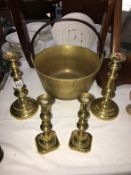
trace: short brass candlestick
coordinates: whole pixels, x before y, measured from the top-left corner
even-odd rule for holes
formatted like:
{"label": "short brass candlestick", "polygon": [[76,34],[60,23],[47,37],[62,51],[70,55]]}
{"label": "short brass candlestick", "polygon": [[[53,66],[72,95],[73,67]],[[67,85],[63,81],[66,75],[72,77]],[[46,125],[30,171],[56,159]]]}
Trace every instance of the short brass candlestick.
{"label": "short brass candlestick", "polygon": [[8,52],[3,56],[10,61],[11,65],[11,76],[13,77],[14,83],[14,95],[19,98],[18,99],[12,103],[10,110],[11,113],[15,118],[20,119],[26,119],[32,117],[36,112],[38,108],[37,101],[30,97],[27,97],[28,91],[25,84],[24,83],[22,79],[22,74],[20,70],[19,69],[19,58],[20,58],[18,54],[14,52]]}
{"label": "short brass candlestick", "polygon": [[71,134],[70,140],[69,143],[70,148],[74,150],[82,152],[86,152],[90,151],[91,148],[92,136],[90,133],[84,131],[88,128],[88,123],[87,121],[90,115],[88,110],[89,108],[90,103],[91,103],[94,98],[94,96],[88,93],[82,93],[79,97],[78,99],[81,104],[80,105],[80,109],[78,113],[79,121],[77,123],[77,127],[78,129],[73,131]]}
{"label": "short brass candlestick", "polygon": [[41,106],[41,112],[40,117],[42,121],[42,123],[40,127],[43,132],[43,133],[38,134],[36,137],[36,142],[37,148],[39,153],[44,154],[52,151],[58,148],[59,144],[59,141],[55,132],[55,131],[52,130],[51,117],[52,117],[51,110],[51,105],[54,103],[55,99],[51,96],[47,94],[42,94],[44,95],[40,95],[37,99],[38,104]]}
{"label": "short brass candlestick", "polygon": [[[126,106],[126,110],[129,115],[131,115],[131,104],[129,104]],[[131,90],[129,95],[130,99],[131,101]]]}
{"label": "short brass candlestick", "polygon": [[112,54],[110,59],[109,66],[109,73],[107,74],[108,78],[106,85],[103,89],[102,92],[103,97],[96,99],[95,99],[91,105],[91,110],[93,114],[99,118],[104,120],[108,120],[113,119],[118,115],[119,109],[117,105],[112,99],[115,95],[115,81],[118,75],[118,71],[119,71],[121,67],[121,63],[125,61],[126,59],[125,55],[124,55],[120,53],[116,52],[117,53]]}

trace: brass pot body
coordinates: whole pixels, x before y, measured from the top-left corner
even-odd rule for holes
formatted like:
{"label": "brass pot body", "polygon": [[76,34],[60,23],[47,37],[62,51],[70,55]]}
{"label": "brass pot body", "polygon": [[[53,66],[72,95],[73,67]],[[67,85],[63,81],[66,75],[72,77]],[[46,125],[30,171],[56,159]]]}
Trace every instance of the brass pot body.
{"label": "brass pot body", "polygon": [[65,45],[61,45],[45,49],[43,51],[36,55],[36,57],[34,61],[34,66],[36,69],[41,81],[44,88],[48,93],[56,98],[64,100],[69,100],[76,99],[81,93],[86,92],[89,90],[96,75],[101,66],[102,61],[97,54],[90,50],[86,48],[84,48],[77,46]]}

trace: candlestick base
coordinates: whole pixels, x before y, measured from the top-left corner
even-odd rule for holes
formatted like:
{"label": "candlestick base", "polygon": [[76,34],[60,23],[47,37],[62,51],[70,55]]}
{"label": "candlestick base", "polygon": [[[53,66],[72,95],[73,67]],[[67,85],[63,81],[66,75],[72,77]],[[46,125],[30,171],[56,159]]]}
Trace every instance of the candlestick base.
{"label": "candlestick base", "polygon": [[100,119],[106,120],[110,120],[115,118],[118,114],[119,113],[119,109],[116,103],[110,99],[107,100],[109,101],[105,103],[105,99],[102,97],[97,99],[96,99],[92,102],[91,106],[91,110],[94,115]]}
{"label": "candlestick base", "polygon": [[92,136],[91,134],[87,132],[82,133],[81,134],[79,130],[74,130],[71,135],[69,143],[70,148],[76,151],[85,152],[89,152],[91,150]]}
{"label": "candlestick base", "polygon": [[38,108],[38,105],[36,101],[32,98],[28,97],[24,97],[22,101],[21,98],[19,98],[13,102],[11,106],[10,111],[13,116],[18,119],[27,119],[33,116],[36,112]]}
{"label": "candlestick base", "polygon": [[43,154],[53,151],[59,147],[59,141],[55,132],[56,131],[50,131],[49,135],[45,134],[46,133],[41,133],[37,135],[35,139],[38,152],[42,154]]}

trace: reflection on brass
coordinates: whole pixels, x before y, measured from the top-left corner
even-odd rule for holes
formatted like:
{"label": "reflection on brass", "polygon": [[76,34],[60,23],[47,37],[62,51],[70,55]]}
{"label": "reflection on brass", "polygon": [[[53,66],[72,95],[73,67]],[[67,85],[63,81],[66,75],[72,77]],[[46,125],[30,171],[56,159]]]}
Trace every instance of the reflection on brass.
{"label": "reflection on brass", "polygon": [[89,117],[89,115],[90,115],[88,110],[89,110],[90,103],[93,101],[94,97],[94,96],[88,93],[82,93],[79,97],[78,99],[81,104],[80,105],[80,109],[78,113],[79,121],[78,120],[77,125],[78,129],[73,131],[71,134],[70,140],[69,143],[70,148],[74,150],[82,152],[86,152],[90,151],[91,147],[92,139],[92,135],[89,133],[84,131],[88,128],[88,123],[87,121]]}
{"label": "reflection on brass", "polygon": [[[129,104],[126,106],[126,110],[129,115],[131,115],[131,104]],[[131,90],[129,95],[130,99],[131,101]]]}
{"label": "reflection on brass", "polygon": [[54,103],[55,99],[51,96],[47,94],[42,94],[44,95],[40,95],[37,99],[38,104],[41,106],[41,112],[40,117],[42,121],[42,123],[40,127],[43,132],[43,133],[38,134],[36,137],[36,142],[37,148],[39,153],[44,154],[52,151],[58,148],[59,144],[59,141],[55,132],[55,131],[52,130],[51,117],[52,117],[51,110],[51,105]]}
{"label": "reflection on brass", "polygon": [[86,48],[84,48],[77,46],[65,45],[61,45],[63,46],[56,46],[49,48],[45,49],[41,52],[37,54],[35,59],[34,62],[34,67],[35,67],[37,71],[44,88],[49,94],[56,98],[66,100],[76,99],[79,95],[80,94],[87,91],[91,86],[94,79],[97,73],[101,66],[102,60],[97,54],[90,50]]}
{"label": "reflection on brass", "polygon": [[19,55],[14,52],[8,52],[3,56],[10,61],[11,65],[11,76],[13,77],[14,83],[14,95],[19,98],[18,99],[12,103],[10,110],[11,113],[15,118],[20,119],[26,119],[32,117],[36,112],[38,108],[37,102],[32,98],[28,97],[27,98],[28,91],[22,79],[22,74],[19,69],[19,64],[18,59],[19,61]]}
{"label": "reflection on brass", "polygon": [[120,53],[116,52],[117,53],[112,54],[110,59],[111,59],[109,64],[109,68],[110,70],[108,74],[107,73],[108,79],[108,80],[105,87],[103,88],[102,93],[103,97],[97,99],[93,101],[93,103],[91,105],[91,110],[94,115],[101,119],[108,120],[115,118],[118,115],[119,109],[116,103],[112,100],[110,99],[113,98],[115,95],[115,81],[118,75],[118,71],[119,71],[121,67],[121,63],[125,61],[126,59],[125,55],[124,55]]}

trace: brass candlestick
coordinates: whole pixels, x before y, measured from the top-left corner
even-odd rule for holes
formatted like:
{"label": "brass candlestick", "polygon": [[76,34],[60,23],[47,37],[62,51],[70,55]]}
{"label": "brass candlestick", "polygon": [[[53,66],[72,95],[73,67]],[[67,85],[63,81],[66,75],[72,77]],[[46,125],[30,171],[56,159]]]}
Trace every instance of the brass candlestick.
{"label": "brass candlestick", "polygon": [[[126,106],[126,110],[129,115],[131,115],[131,104],[129,104]],[[131,90],[129,95],[130,101],[131,99]]]}
{"label": "brass candlestick", "polygon": [[79,97],[78,99],[81,104],[80,105],[80,109],[78,113],[79,120],[77,124],[77,128],[79,129],[73,131],[71,134],[70,140],[69,143],[70,148],[74,150],[82,152],[86,152],[90,151],[91,148],[92,136],[90,133],[84,131],[88,128],[88,123],[87,121],[89,117],[90,114],[89,113],[88,109],[90,104],[94,98],[94,96],[88,93],[82,93]]}
{"label": "brass candlestick", "polygon": [[19,69],[19,58],[20,58],[18,54],[14,52],[8,52],[3,56],[10,61],[11,65],[11,74],[9,74],[13,77],[14,83],[14,95],[19,98],[18,99],[12,103],[10,110],[11,113],[15,118],[20,119],[26,119],[30,117],[34,114],[35,114],[38,108],[37,102],[32,98],[31,97],[27,97],[28,91],[25,84],[24,83],[22,79],[22,74],[20,70]]}
{"label": "brass candlestick", "polygon": [[37,99],[38,104],[41,106],[41,112],[40,117],[42,121],[42,123],[40,127],[43,132],[44,133],[41,133],[37,135],[35,141],[36,139],[36,143],[38,151],[38,152],[44,154],[52,151],[58,148],[59,144],[59,141],[55,132],[55,131],[52,130],[51,117],[52,117],[51,110],[51,105],[54,103],[55,99],[51,96],[47,94],[42,94],[44,95],[40,95]]}
{"label": "brass candlestick", "polygon": [[106,85],[103,89],[102,92],[103,97],[96,99],[95,99],[91,105],[91,110],[94,115],[101,119],[108,120],[115,118],[118,115],[119,109],[116,103],[112,100],[110,99],[113,98],[115,95],[115,81],[118,75],[118,71],[119,71],[121,67],[121,63],[125,61],[126,59],[125,55],[124,55],[120,53],[116,52],[117,53],[112,54],[110,59],[109,66],[109,70],[110,70],[108,74],[107,73],[108,79]]}

